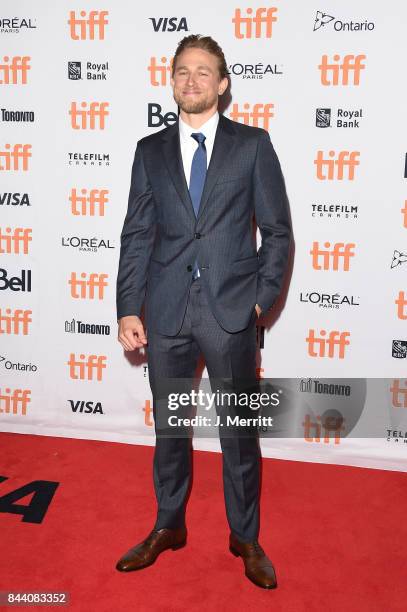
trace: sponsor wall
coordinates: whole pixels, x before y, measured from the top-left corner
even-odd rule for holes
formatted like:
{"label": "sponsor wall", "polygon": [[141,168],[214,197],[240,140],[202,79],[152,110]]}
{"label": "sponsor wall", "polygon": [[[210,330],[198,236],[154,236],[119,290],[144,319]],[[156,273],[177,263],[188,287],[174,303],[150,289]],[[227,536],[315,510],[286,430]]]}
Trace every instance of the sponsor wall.
{"label": "sponsor wall", "polygon": [[[172,56],[178,41],[189,33],[209,34],[219,41],[226,55],[232,83],[223,113],[232,119],[268,130],[282,165],[290,202],[296,250],[278,308],[257,326],[259,377],[277,379],[282,388],[289,389],[293,405],[301,407],[292,438],[262,438],[263,455],[268,456],[405,470],[407,450],[407,172],[404,110],[403,51],[407,6],[394,0],[382,5],[366,1],[237,3],[228,0],[206,10],[182,0],[170,6],[160,0],[147,6],[128,1],[82,2],[1,2],[0,17],[0,427],[5,431],[154,444],[151,398],[145,354],[124,352],[117,340],[115,288],[122,225],[127,206],[131,166],[137,139],[173,123],[178,117],[169,82]],[[197,438],[195,448],[220,450],[218,439]],[[343,417],[329,422],[324,417],[333,409]]]}

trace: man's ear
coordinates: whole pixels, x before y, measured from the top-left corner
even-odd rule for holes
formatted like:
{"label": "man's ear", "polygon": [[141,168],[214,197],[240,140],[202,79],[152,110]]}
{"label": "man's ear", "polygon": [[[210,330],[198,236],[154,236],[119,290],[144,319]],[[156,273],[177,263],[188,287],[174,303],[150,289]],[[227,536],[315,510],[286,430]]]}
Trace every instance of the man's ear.
{"label": "man's ear", "polygon": [[218,95],[223,95],[223,94],[226,90],[228,86],[228,80],[225,76],[220,82],[219,84],[218,91]]}

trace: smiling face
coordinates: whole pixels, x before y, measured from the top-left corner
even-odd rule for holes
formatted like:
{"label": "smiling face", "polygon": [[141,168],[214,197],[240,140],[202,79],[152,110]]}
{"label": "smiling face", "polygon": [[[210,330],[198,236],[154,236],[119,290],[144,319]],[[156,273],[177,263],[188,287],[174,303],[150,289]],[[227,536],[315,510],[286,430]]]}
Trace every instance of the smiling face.
{"label": "smiling face", "polygon": [[214,55],[202,49],[190,47],[185,49],[177,58],[174,75],[171,79],[174,99],[182,111],[189,114],[201,114],[212,109],[216,110],[218,102],[218,95],[222,95],[226,89],[228,84],[227,78],[220,79],[218,63],[218,58]]}

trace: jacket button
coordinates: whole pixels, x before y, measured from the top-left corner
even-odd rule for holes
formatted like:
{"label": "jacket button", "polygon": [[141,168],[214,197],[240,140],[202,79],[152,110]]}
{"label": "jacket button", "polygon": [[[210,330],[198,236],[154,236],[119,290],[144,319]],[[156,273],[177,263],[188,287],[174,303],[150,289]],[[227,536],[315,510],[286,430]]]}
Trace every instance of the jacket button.
{"label": "jacket button", "polygon": [[195,239],[199,239],[201,238],[201,234],[199,233],[195,233],[194,235]]}
{"label": "jacket button", "polygon": [[187,267],[187,271],[190,272],[193,270],[192,265],[188,265]]}

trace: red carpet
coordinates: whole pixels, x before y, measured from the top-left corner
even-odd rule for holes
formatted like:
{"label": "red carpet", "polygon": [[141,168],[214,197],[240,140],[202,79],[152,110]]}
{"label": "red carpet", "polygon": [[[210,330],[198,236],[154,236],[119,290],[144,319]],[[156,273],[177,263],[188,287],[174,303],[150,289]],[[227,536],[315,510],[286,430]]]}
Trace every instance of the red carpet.
{"label": "red carpet", "polygon": [[[272,610],[276,612],[327,611],[405,611],[407,596],[407,489],[405,473],[270,459],[263,459],[260,541],[275,565],[279,587],[268,592],[253,585],[244,577],[242,561],[228,552],[228,528],[224,508],[221,475],[221,454],[194,451],[194,484],[187,511],[188,543],[182,550],[164,552],[153,566],[141,571],[123,574],[114,569],[115,563],[124,552],[147,535],[155,520],[155,500],[152,482],[152,447],[40,436],[0,433],[1,453],[0,475],[9,478],[0,483],[0,498],[12,491],[33,481],[50,481],[59,483],[41,523],[22,522],[22,515],[4,511],[0,512],[1,533],[0,590],[45,591],[69,591],[72,599],[66,609],[90,612],[134,609],[138,611],[216,610]],[[27,505],[34,498],[32,493],[14,504]],[[30,609],[55,610],[52,606],[35,606]],[[18,606],[6,609],[28,609]]]}

